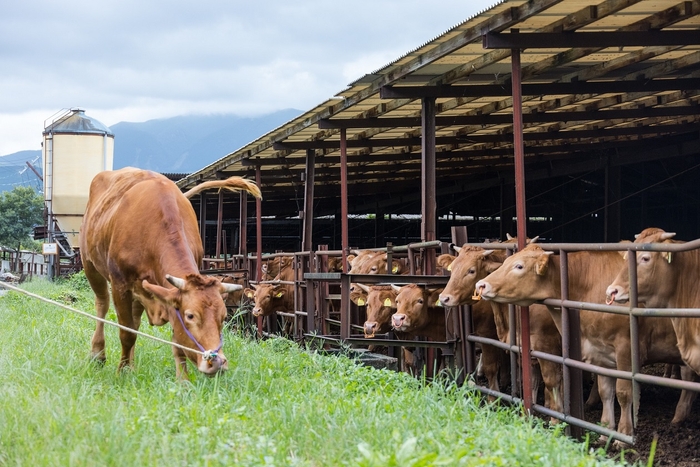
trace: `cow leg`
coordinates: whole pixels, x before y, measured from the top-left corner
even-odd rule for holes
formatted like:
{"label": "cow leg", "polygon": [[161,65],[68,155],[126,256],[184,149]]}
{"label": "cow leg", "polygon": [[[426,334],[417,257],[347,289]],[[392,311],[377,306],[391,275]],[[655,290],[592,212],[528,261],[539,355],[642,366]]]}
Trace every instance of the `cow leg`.
{"label": "cow leg", "polygon": [[540,386],[543,380],[542,370],[539,364],[535,364],[536,360],[531,360],[531,392],[532,400],[535,404],[537,402],[537,398],[539,391]]}
{"label": "cow leg", "polygon": [[[112,292],[119,324],[134,330],[135,326],[133,315],[133,295],[128,291],[114,287]],[[120,328],[119,334],[122,347],[122,353],[118,369],[120,370],[127,366],[132,366],[133,362],[133,350],[136,339],[136,334]]]}
{"label": "cow leg", "polygon": [[[598,382],[598,389],[603,407],[601,418],[601,425],[613,430],[616,429],[614,404],[615,404],[615,384],[616,379],[608,376],[599,375],[597,376]],[[607,436],[601,439],[607,440]]]}
{"label": "cow leg", "polygon": [[[623,379],[617,379],[616,384],[616,394],[621,411],[618,431],[626,435],[632,436],[634,432],[633,418],[636,419],[639,407],[634,407],[634,414],[632,409],[633,393],[633,386],[631,381]],[[627,446],[623,443],[616,441],[615,444],[619,449]]]}
{"label": "cow leg", "polygon": [[[134,299],[132,303],[132,308],[133,330],[139,330],[141,322],[142,315],[144,310],[144,307],[139,300]],[[131,350],[129,360],[133,362],[134,358],[135,346]]]}
{"label": "cow leg", "polygon": [[[563,372],[561,367],[559,364],[542,359],[543,360],[539,360],[544,386],[545,406],[551,410],[563,412],[562,387]],[[551,417],[551,423],[559,423],[558,419]]]}
{"label": "cow leg", "polygon": [[[490,345],[484,344],[482,347],[480,362],[481,369],[488,382],[489,389],[500,393],[499,382],[499,377],[500,363],[502,350]],[[495,399],[494,396],[488,396],[488,400],[492,403]]]}
{"label": "cow leg", "polygon": [[584,406],[588,409],[592,409],[601,403],[601,399],[600,394],[598,388],[598,380],[597,376],[588,372],[584,372],[584,378],[592,378],[592,385],[589,394]]}
{"label": "cow leg", "polygon": [[[677,404],[672,424],[677,424],[686,420],[690,414],[694,402],[697,396],[697,392],[694,391],[682,390],[681,395]],[[683,365],[679,368],[681,377],[685,381],[691,381],[693,382],[698,380],[698,375],[692,369],[685,365]]]}
{"label": "cow leg", "polygon": [[[95,304],[96,316],[101,319],[104,319],[109,309],[109,289],[107,281],[102,275],[98,273],[91,262],[84,262],[84,268],[85,274],[95,295]],[[104,323],[98,320],[91,341],[91,358],[101,363],[106,362],[104,327]]]}
{"label": "cow leg", "polygon": [[175,360],[176,374],[176,379],[180,381],[189,381],[187,367],[187,360],[186,356],[182,350],[176,347],[172,346],[173,354]]}

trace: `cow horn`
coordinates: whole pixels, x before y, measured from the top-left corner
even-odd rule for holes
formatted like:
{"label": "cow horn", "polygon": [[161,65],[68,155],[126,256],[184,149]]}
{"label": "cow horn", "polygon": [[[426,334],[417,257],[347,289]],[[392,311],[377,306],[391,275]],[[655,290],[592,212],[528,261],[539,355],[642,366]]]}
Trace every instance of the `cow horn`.
{"label": "cow horn", "polygon": [[665,232],[660,236],[661,240],[667,240],[672,238],[675,237],[676,233],[674,232]]}
{"label": "cow horn", "polygon": [[221,283],[221,293],[230,293],[243,289],[243,286],[239,284]]}
{"label": "cow horn", "polygon": [[360,283],[356,283],[356,285],[364,291],[364,292],[369,293],[370,290],[369,286]]}
{"label": "cow horn", "polygon": [[400,291],[401,287],[394,284],[391,284],[392,289],[398,293]]}
{"label": "cow horn", "polygon": [[482,253],[483,257],[486,257],[494,253],[494,250],[492,249],[490,250],[484,250]]}
{"label": "cow horn", "polygon": [[510,234],[506,233],[506,237],[508,241],[510,241],[514,240],[514,236],[513,238]]}
{"label": "cow horn", "polygon": [[528,243],[536,243],[539,239],[540,237],[538,236],[540,235],[536,236],[528,241]]}
{"label": "cow horn", "polygon": [[166,280],[170,283],[177,288],[181,290],[185,287],[186,281],[183,279],[173,276],[166,274]]}
{"label": "cow horn", "polygon": [[460,247],[453,243],[451,243],[450,246],[451,250],[452,249],[458,253],[461,251],[462,247]]}

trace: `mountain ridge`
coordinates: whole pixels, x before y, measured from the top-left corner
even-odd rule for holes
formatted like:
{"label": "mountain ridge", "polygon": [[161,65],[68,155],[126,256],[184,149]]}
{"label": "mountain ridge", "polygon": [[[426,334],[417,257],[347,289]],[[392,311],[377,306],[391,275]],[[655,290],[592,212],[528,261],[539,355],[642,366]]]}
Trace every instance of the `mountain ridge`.
{"label": "mountain ridge", "polygon": [[[143,122],[120,122],[109,127],[115,137],[114,160],[114,169],[131,166],[163,173],[189,173],[194,172],[216,161],[303,113],[295,109],[284,109],[254,118],[232,114],[184,115],[163,119],[156,119]],[[41,150],[24,150],[0,157],[0,191],[12,190],[16,186],[31,186],[41,190],[42,182],[29,168],[28,161],[41,175],[42,171]]]}

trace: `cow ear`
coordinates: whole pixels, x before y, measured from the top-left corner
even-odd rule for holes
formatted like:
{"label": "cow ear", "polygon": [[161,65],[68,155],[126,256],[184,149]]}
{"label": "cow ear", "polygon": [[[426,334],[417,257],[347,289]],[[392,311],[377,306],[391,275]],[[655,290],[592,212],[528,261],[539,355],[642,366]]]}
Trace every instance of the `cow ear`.
{"label": "cow ear", "polygon": [[286,293],[286,289],[283,287],[279,288],[276,288],[273,293],[273,297],[276,298],[283,298]]}
{"label": "cow ear", "polygon": [[536,261],[536,274],[542,276],[546,274],[550,255],[554,252],[543,252],[543,254],[539,255]]}
{"label": "cow ear", "polygon": [[146,291],[152,295],[158,300],[164,303],[169,304],[174,306],[178,306],[180,295],[179,289],[175,288],[168,288],[153,284],[149,283],[146,279],[142,281],[142,286]]}
{"label": "cow ear", "polygon": [[451,266],[453,262],[456,258],[455,256],[448,254],[442,254],[438,256],[437,261],[437,265],[447,270],[447,271],[451,271]]}
{"label": "cow ear", "polygon": [[441,294],[444,289],[442,288],[439,288],[435,289],[429,289],[427,290],[428,294],[428,302],[429,306],[442,306],[440,305],[439,304],[439,298],[440,292]]}
{"label": "cow ear", "polygon": [[255,290],[251,288],[245,288],[243,293],[247,298],[252,299],[254,298]]}

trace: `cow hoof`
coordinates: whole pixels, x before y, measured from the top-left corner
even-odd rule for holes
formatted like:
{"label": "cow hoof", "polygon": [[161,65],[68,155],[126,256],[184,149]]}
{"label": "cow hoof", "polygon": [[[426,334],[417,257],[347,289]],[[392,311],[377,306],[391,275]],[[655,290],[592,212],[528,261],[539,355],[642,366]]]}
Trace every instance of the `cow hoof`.
{"label": "cow hoof", "polygon": [[104,366],[106,362],[106,358],[104,354],[99,354],[95,355],[91,355],[91,359],[90,357],[91,362],[99,366]]}

